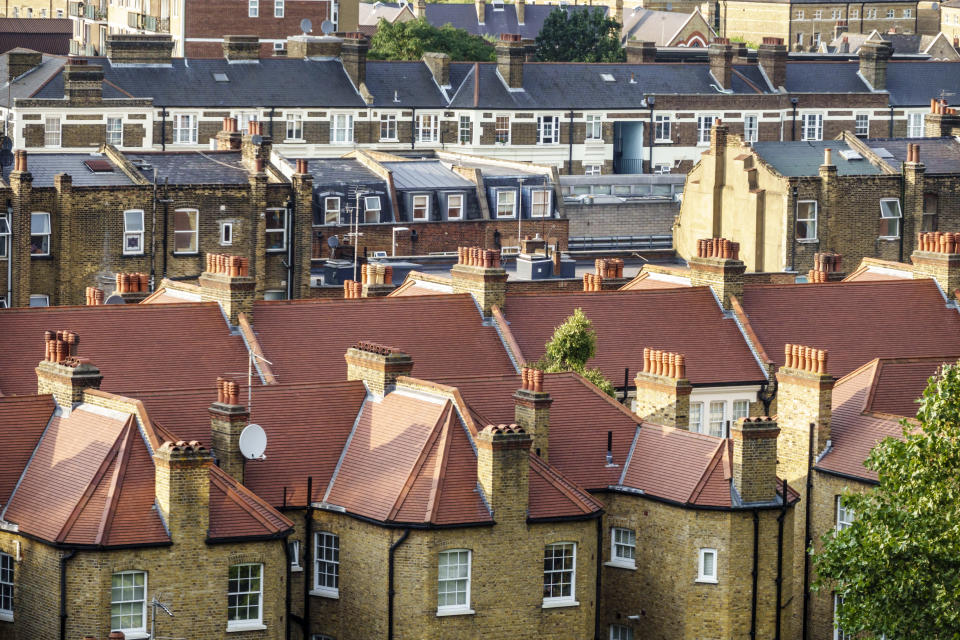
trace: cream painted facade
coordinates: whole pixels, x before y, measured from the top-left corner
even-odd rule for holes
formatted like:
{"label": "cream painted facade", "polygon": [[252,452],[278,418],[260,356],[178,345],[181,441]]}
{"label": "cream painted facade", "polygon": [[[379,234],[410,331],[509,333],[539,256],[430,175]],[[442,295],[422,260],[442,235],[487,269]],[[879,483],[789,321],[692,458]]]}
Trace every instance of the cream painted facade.
{"label": "cream painted facade", "polygon": [[67,0],[4,0],[2,7],[3,17],[16,18],[67,18]]}

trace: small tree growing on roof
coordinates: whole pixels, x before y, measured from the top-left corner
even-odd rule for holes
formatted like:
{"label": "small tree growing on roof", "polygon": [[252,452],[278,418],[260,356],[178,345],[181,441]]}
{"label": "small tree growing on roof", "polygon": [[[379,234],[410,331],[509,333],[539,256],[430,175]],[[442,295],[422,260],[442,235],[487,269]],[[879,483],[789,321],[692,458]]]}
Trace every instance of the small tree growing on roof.
{"label": "small tree growing on roof", "polygon": [[556,327],[552,337],[546,344],[545,356],[533,367],[549,372],[576,371],[608,395],[614,397],[614,386],[602,373],[598,368],[587,369],[586,364],[596,353],[596,334],[591,322],[579,307],[560,326]]}
{"label": "small tree growing on roof", "polygon": [[838,596],[837,624],[847,637],[943,640],[960,638],[960,455],[960,367],[948,364],[929,383],[921,399],[916,422],[902,421],[903,437],[883,439],[869,454],[864,466],[878,472],[879,484],[874,490],[863,494],[844,493],[842,505],[856,515],[851,525],[824,536],[822,552],[813,555],[818,577],[814,590],[830,590]]}
{"label": "small tree growing on roof", "polygon": [[569,11],[562,7],[557,7],[547,17],[536,40],[538,59],[542,61],[561,62],[623,62],[626,56],[620,40],[621,26],[615,19],[607,17],[601,7],[587,8]]}

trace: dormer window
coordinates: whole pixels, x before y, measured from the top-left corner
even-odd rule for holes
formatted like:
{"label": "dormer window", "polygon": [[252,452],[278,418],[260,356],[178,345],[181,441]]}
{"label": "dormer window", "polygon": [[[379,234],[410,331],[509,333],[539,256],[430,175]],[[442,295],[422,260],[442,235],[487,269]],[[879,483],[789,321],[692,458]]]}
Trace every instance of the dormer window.
{"label": "dormer window", "polygon": [[501,12],[504,11],[504,4],[503,2],[498,0],[494,0],[494,2],[492,2],[493,10],[497,12]]}

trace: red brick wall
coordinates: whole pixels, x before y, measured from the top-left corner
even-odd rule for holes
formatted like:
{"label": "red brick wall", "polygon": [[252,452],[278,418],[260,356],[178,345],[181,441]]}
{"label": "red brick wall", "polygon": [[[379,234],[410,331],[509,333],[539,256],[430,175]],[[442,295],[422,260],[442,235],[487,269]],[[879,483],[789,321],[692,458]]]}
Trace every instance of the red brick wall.
{"label": "red brick wall", "polygon": [[[328,0],[286,0],[284,18],[274,18],[274,0],[259,0],[259,18],[248,18],[248,0],[192,0],[186,7],[186,38],[220,38],[228,34],[256,35],[263,39],[284,39],[289,36],[301,34],[300,23],[305,17],[313,21],[314,33],[319,34],[321,22],[329,17],[330,4]],[[219,43],[188,43],[186,47],[187,55],[193,57],[222,57],[222,49]],[[272,55],[272,45],[264,45],[261,49],[261,55]]]}

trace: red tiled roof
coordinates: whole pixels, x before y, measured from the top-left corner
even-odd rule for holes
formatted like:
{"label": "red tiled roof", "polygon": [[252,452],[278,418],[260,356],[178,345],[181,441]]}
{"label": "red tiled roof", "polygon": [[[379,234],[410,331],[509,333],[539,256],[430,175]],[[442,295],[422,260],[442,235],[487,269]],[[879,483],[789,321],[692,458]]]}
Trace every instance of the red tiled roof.
{"label": "red tiled roof", "polygon": [[[683,284],[652,277],[650,273],[643,271],[621,287],[619,291],[660,289],[672,289],[685,286],[689,286],[689,283]],[[684,277],[680,271],[677,277]]]}
{"label": "red tiled roof", "polygon": [[848,282],[886,281],[902,279],[904,278],[888,273],[882,272],[865,267],[861,267],[846,277],[843,281]]}
{"label": "red tiled roof", "polygon": [[241,338],[231,334],[217,303],[180,303],[182,304],[27,308],[0,310],[0,392],[9,395],[25,395],[37,393],[35,368],[43,356],[43,331],[64,329],[77,332],[80,338],[79,354],[91,360],[103,373],[103,390],[132,389],[149,389],[212,385],[218,375],[247,371],[248,356]]}
{"label": "red tiled roof", "polygon": [[519,345],[525,360],[534,361],[540,358],[555,328],[579,307],[590,320],[597,334],[597,356],[587,364],[598,367],[617,387],[623,384],[625,367],[630,369],[630,383],[643,362],[642,349],[646,347],[685,354],[687,375],[694,385],[713,385],[763,381],[765,377],[734,320],[725,317],[710,289],[705,287],[680,287],[667,290],[658,290],[542,295],[508,295],[504,313],[510,324],[509,329]]}
{"label": "red tiled roof", "polygon": [[404,297],[421,296],[436,295],[443,292],[438,292],[437,288],[427,286],[416,280],[407,280],[388,295],[388,297]]}
{"label": "red tiled roof", "polygon": [[603,505],[588,493],[568,480],[553,467],[545,462],[539,457],[531,452],[530,459],[529,492],[530,496],[529,507],[529,518],[532,520],[568,517],[572,514],[587,516],[602,509]]}
{"label": "red tiled roof", "polygon": [[960,314],[948,307],[934,280],[893,280],[882,282],[851,282],[816,284],[746,286],[741,303],[751,327],[766,353],[778,367],[784,364],[784,345],[788,343],[811,346],[829,351],[828,372],[838,378],[877,357],[933,356],[945,353],[960,353]]}
{"label": "red tiled roof", "polygon": [[216,466],[210,466],[210,474],[209,517],[210,521],[209,540],[245,537],[274,537],[284,533],[293,527],[293,523],[271,507],[261,498]]}
{"label": "red tiled roof", "polygon": [[36,446],[39,439],[51,418],[55,407],[51,395],[42,396],[12,397],[0,397],[0,432],[2,439],[3,462],[0,466],[0,511],[5,506]]}
{"label": "red tiled roof", "polygon": [[65,34],[69,37],[73,33],[72,21],[68,18],[5,18],[0,18],[0,31],[7,32],[25,34]]}
{"label": "red tiled roof", "polygon": [[515,372],[495,328],[483,325],[481,316],[471,296],[467,294],[348,300],[322,300],[270,302],[256,302],[253,317],[253,326],[267,359],[273,363],[272,370],[280,383],[291,383],[342,380],[346,369],[344,353],[359,340],[371,340],[397,348],[413,356],[416,377],[430,379],[459,372],[467,376]]}

